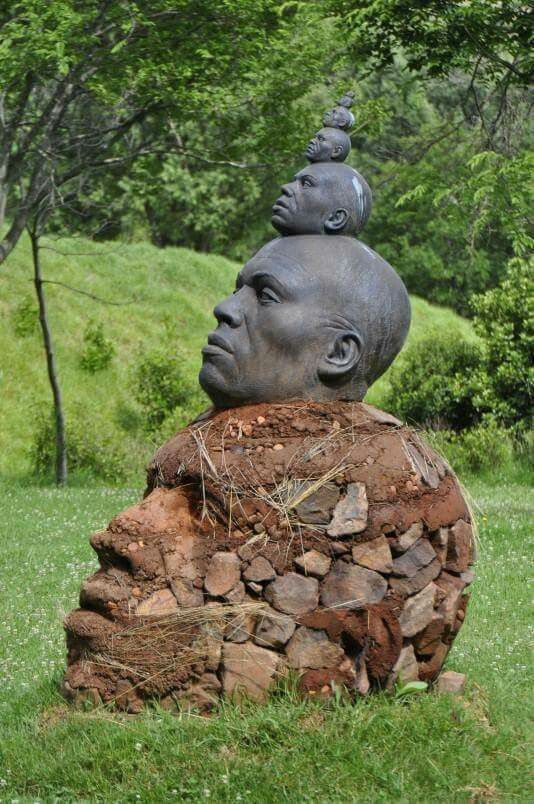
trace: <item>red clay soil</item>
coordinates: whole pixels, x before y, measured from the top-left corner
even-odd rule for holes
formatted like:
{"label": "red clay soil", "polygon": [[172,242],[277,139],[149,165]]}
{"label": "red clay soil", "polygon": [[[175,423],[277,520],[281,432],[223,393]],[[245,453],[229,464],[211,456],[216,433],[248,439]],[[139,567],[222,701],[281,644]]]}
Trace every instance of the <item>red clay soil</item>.
{"label": "red clay soil", "polygon": [[90,540],[101,566],[82,586],[79,608],[66,617],[68,666],[63,689],[69,698],[109,702],[137,712],[146,699],[155,697],[170,705],[186,701],[205,709],[221,694],[247,694],[260,700],[288,667],[299,673],[303,692],[319,693],[339,682],[353,691],[390,686],[397,677],[435,679],[464,617],[474,552],[470,513],[451,468],[414,432],[387,414],[362,403],[294,402],[241,407],[208,415],[178,433],[157,451],[150,465],[145,500],[119,514]]}

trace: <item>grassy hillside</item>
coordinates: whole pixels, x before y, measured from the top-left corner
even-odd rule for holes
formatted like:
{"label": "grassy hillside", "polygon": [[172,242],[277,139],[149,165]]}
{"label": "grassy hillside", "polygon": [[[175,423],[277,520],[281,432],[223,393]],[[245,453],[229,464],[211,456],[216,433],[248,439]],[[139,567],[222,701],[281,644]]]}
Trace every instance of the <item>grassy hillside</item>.
{"label": "grassy hillside", "polygon": [[[145,437],[132,431],[132,368],[139,354],[162,345],[183,355],[192,379],[199,372],[201,347],[209,330],[213,328],[212,307],[232,290],[239,265],[219,256],[203,255],[184,249],[158,249],[148,244],[93,243],[78,239],[43,240],[42,262],[44,278],[76,287],[107,300],[128,304],[104,305],[54,284],[45,285],[67,415],[84,423],[98,422],[98,427],[109,427],[132,452],[132,466],[140,467],[154,448]],[[23,240],[0,271],[0,472],[12,475],[26,474],[29,469],[28,451],[37,422],[50,408],[50,396],[38,322],[29,336],[21,337],[15,333],[17,312],[24,301],[34,304],[29,243]],[[84,329],[91,318],[103,322],[106,336],[115,341],[116,353],[110,368],[91,375],[80,368]],[[451,330],[470,337],[470,325],[451,311],[413,297],[413,322],[408,344],[433,329]],[[380,405],[387,382],[387,375],[371,389],[368,400]]]}

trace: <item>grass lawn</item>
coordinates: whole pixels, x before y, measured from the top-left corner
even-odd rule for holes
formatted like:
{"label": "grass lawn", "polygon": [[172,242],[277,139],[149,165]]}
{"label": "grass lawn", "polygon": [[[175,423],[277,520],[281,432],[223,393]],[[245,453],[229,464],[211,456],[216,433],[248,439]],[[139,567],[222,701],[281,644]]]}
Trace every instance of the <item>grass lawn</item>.
{"label": "grass lawn", "polygon": [[0,603],[0,801],[145,801],[180,800],[229,802],[328,801],[469,801],[490,798],[497,801],[533,801],[534,789],[528,786],[529,695],[533,684],[528,654],[529,618],[527,584],[529,545],[529,503],[527,479],[520,476],[470,480],[468,487],[480,509],[481,538],[478,573],[466,622],[446,666],[468,674],[468,689],[462,700],[424,693],[404,703],[381,694],[353,704],[300,701],[288,690],[263,707],[236,708],[227,704],[216,717],[173,716],[157,710],[142,716],[127,716],[102,710],[79,714],[65,706],[56,689],[65,662],[61,615],[74,606],[81,581],[96,565],[87,536],[139,495],[137,489],[84,487],[59,490],[4,481],[0,485]]}

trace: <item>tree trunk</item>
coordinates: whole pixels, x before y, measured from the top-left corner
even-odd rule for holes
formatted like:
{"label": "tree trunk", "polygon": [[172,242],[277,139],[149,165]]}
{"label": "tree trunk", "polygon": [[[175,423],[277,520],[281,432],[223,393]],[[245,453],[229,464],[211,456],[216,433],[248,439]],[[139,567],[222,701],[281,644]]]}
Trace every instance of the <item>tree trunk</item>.
{"label": "tree trunk", "polygon": [[39,305],[39,318],[42,331],[49,380],[53,396],[55,426],[56,458],[55,475],[57,485],[64,485],[67,480],[67,461],[65,423],[60,386],[58,378],[51,333],[47,316],[47,310],[40,265],[39,242],[39,236],[30,231],[34,272],[34,283]]}

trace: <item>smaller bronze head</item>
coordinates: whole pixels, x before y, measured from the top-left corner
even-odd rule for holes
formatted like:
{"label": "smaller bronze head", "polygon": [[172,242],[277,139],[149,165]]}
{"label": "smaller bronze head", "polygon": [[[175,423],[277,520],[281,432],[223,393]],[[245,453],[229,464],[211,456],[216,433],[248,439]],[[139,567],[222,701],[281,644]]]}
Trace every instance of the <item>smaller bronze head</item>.
{"label": "smaller bronze head", "polygon": [[326,127],[331,127],[340,129],[346,131],[354,125],[355,120],[354,116],[350,110],[343,106],[337,106],[326,112],[323,117],[323,125]]}
{"label": "smaller bronze head", "polygon": [[340,162],[344,162],[349,153],[351,147],[350,138],[346,132],[336,128],[327,128],[320,129],[309,142],[305,153],[308,160],[313,163],[318,162],[327,162],[331,161]]}
{"label": "smaller bronze head", "polygon": [[332,162],[316,162],[296,173],[293,181],[286,184],[281,188],[282,193],[273,206],[271,223],[282,235],[317,234],[357,235],[363,228],[369,217],[372,201],[371,191],[366,181],[357,171],[345,164]]}

